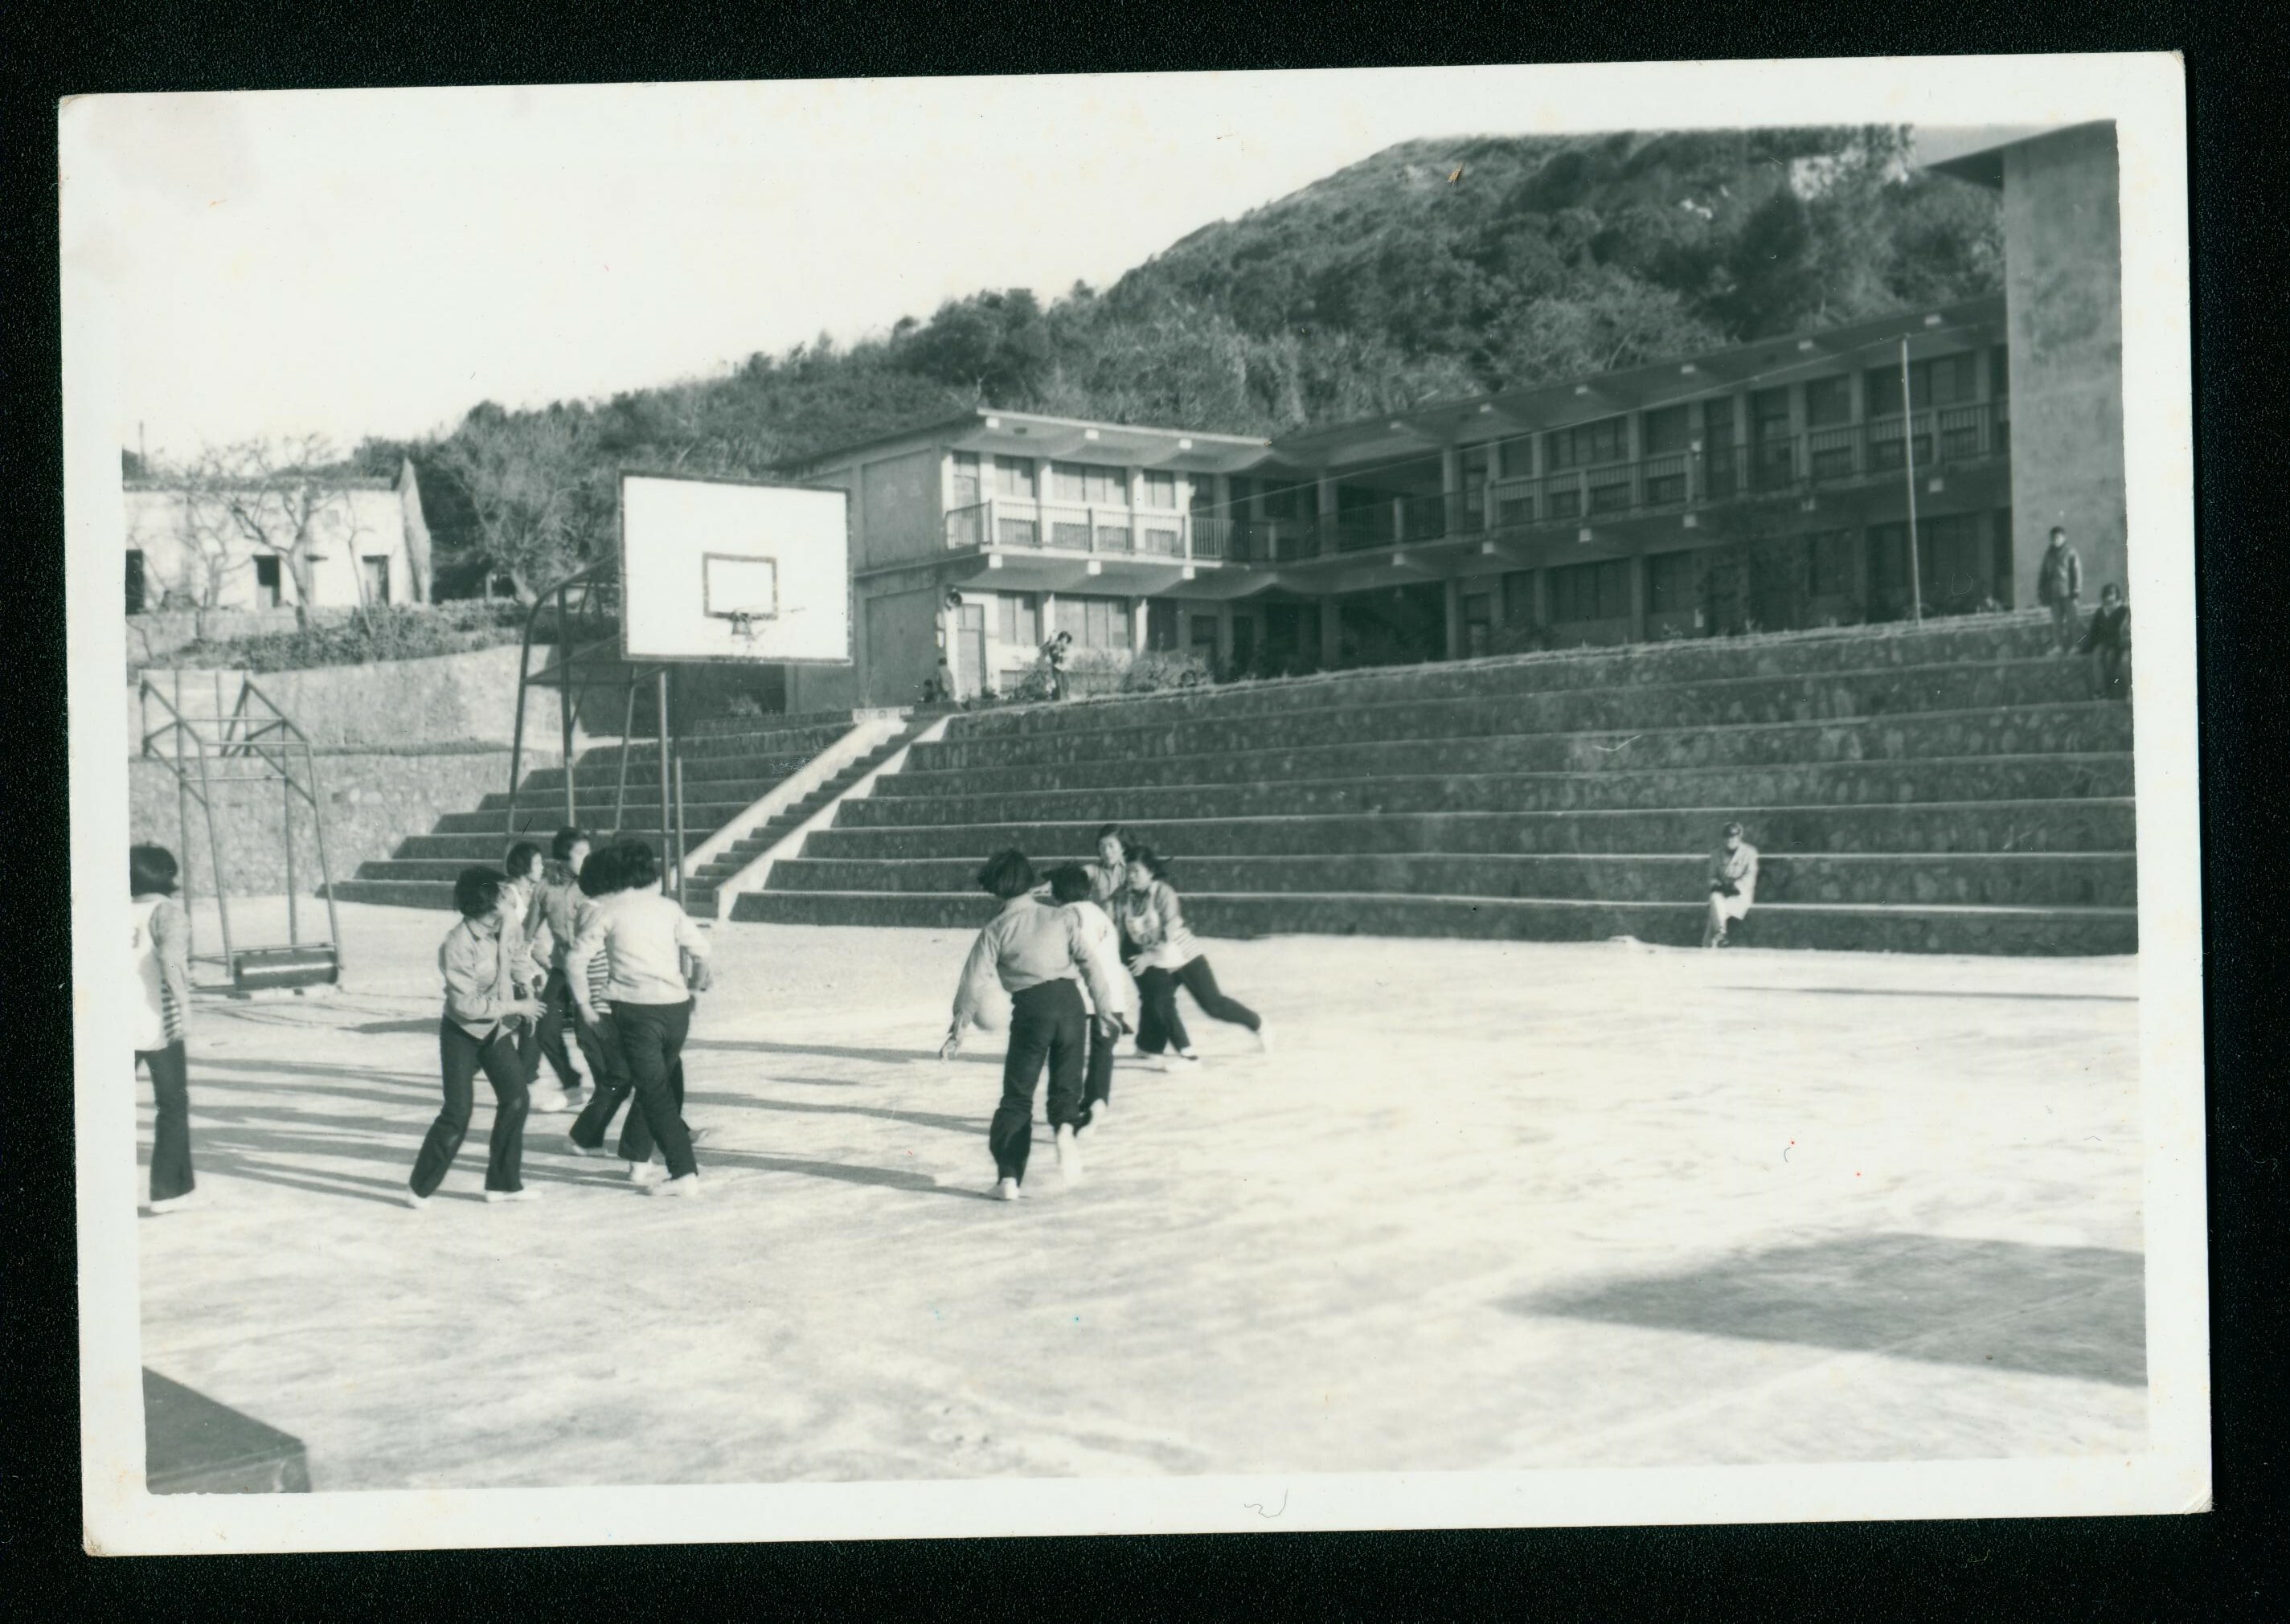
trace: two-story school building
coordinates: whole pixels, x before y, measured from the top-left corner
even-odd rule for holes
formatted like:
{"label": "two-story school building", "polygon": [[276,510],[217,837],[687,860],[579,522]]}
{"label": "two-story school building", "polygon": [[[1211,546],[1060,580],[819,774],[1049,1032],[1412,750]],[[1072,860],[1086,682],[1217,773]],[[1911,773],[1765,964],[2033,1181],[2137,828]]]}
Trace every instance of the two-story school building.
{"label": "two-story school building", "polygon": [[829,452],[783,471],[798,481],[852,493],[855,669],[791,672],[789,708],[911,702],[943,655],[959,693],[1007,685],[1034,664],[1042,641],[1063,629],[1079,652],[1191,652],[1223,669],[1273,670],[1464,656],[1525,641],[1584,644],[1902,617],[1910,612],[1910,502],[1916,503],[1916,570],[1926,613],[1962,612],[2029,597],[2037,537],[2020,534],[2012,510],[2011,374],[2000,296],[1266,439],[1074,420],[988,408]]}

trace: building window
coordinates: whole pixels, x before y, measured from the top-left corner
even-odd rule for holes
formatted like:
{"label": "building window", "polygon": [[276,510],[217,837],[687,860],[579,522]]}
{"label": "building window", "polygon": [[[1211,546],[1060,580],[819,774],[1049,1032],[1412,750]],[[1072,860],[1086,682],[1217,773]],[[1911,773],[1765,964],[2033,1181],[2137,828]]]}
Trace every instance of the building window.
{"label": "building window", "polygon": [[254,564],[257,603],[259,606],[276,608],[281,605],[283,594],[281,560],[275,555],[256,557]]}
{"label": "building window", "polygon": [[1504,573],[1501,583],[1503,618],[1506,624],[1522,626],[1533,624],[1535,619],[1533,590],[1533,572],[1530,571],[1516,571]]}
{"label": "building window", "polygon": [[1731,396],[1720,396],[1703,401],[1701,408],[1704,426],[1702,494],[1712,499],[1734,496],[1739,486],[1738,468],[1734,445],[1734,404]]}
{"label": "building window", "polygon": [[[1974,402],[1977,395],[1976,379],[1979,357],[1976,353],[1968,351],[1934,358],[1930,364],[1929,404],[1942,407]],[[1918,405],[1921,408],[1927,397],[1920,395]]]}
{"label": "building window", "polygon": [[997,633],[1002,643],[1029,648],[1037,646],[1041,640],[1037,598],[1030,593],[1004,593],[998,596],[997,608]]}
{"label": "building window", "polygon": [[996,493],[1001,496],[1034,500],[1037,495],[1035,463],[1032,459],[998,455],[994,458]]}
{"label": "building window", "polygon": [[1630,614],[1628,561],[1617,560],[1552,569],[1549,578],[1552,621],[1565,623],[1627,619]]}
{"label": "building window", "polygon": [[1172,510],[1177,507],[1177,476],[1173,471],[1148,470],[1142,477],[1144,506],[1158,509]]}
{"label": "building window", "polygon": [[1530,476],[1533,472],[1533,436],[1518,436],[1494,443],[1492,447],[1493,476],[1501,479],[1514,479]]}
{"label": "building window", "polygon": [[132,615],[144,612],[146,603],[146,556],[141,549],[128,549],[125,555],[125,591],[126,612]]}
{"label": "building window", "polygon": [[1818,597],[1848,596],[1854,591],[1852,532],[1834,531],[1816,533],[1806,538],[1808,596]]}
{"label": "building window", "polygon": [[1147,648],[1152,652],[1174,652],[1178,644],[1177,626],[1178,620],[1177,606],[1172,600],[1149,600],[1147,606]]}
{"label": "building window", "polygon": [[1551,470],[1592,466],[1625,460],[1629,455],[1627,418],[1618,416],[1551,432],[1548,439]]}
{"label": "building window", "polygon": [[1699,572],[1697,555],[1690,550],[1650,556],[1648,559],[1648,609],[1654,613],[1691,612],[1699,603]]}
{"label": "building window", "polygon": [[951,505],[957,508],[976,505],[982,500],[980,457],[975,452],[956,452],[951,458],[952,492]]}
{"label": "building window", "polygon": [[1852,414],[1850,378],[1842,376],[1811,380],[1806,384],[1806,409],[1808,428],[1823,428],[1850,423]]}
{"label": "building window", "polygon": [[1464,627],[1465,654],[1471,656],[1484,655],[1491,652],[1493,636],[1493,599],[1492,593],[1467,594],[1462,602]]}
{"label": "building window", "polygon": [[1217,617],[1213,613],[1196,612],[1189,620],[1191,652],[1205,664],[1213,664],[1215,660],[1218,629]]}
{"label": "building window", "polygon": [[1990,350],[1990,386],[1991,397],[2000,404],[2008,399],[2009,387],[2008,348],[1998,344]]}
{"label": "building window", "polygon": [[1076,646],[1094,649],[1125,649],[1131,645],[1126,599],[1060,595],[1055,600],[1055,630],[1070,634]]}
{"label": "building window", "polygon": [[389,558],[386,556],[364,556],[361,560],[364,601],[367,605],[386,605],[390,602],[389,588],[390,579]]}
{"label": "building window", "polygon": [[1681,404],[1646,412],[1644,417],[1645,450],[1648,456],[1687,451],[1690,436],[1687,405]]}
{"label": "building window", "polygon": [[1064,502],[1127,507],[1128,487],[1125,469],[1107,466],[1059,462],[1052,465],[1053,491],[1055,500]]}
{"label": "building window", "polygon": [[[1910,363],[1908,379],[1915,409],[1919,413],[1936,406],[1967,404],[1976,398],[1977,355],[1974,351]],[[1865,375],[1869,415],[1875,418],[1902,414],[1901,368],[1896,363],[1889,366],[1869,369]]]}

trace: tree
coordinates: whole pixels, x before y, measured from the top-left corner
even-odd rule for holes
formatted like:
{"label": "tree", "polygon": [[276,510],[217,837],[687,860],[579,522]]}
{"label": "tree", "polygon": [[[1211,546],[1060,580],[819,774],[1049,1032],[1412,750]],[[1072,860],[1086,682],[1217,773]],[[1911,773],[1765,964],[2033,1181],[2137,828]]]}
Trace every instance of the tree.
{"label": "tree", "polygon": [[[348,469],[339,466],[324,437],[311,435],[281,440],[254,439],[204,449],[183,474],[186,535],[194,551],[209,559],[227,560],[240,551],[278,558],[294,585],[297,624],[306,625],[315,594],[315,568],[322,542],[340,539],[348,552],[361,610],[366,607],[364,573],[356,566],[356,539],[361,532]],[[209,569],[210,588],[203,602],[212,607],[222,564]]]}
{"label": "tree", "polygon": [[488,402],[473,409],[438,449],[437,462],[464,491],[474,511],[488,572],[508,575],[520,603],[532,604],[548,586],[578,568],[596,540],[594,513],[583,486],[609,473],[597,459],[596,428],[588,413],[563,406],[513,415]]}

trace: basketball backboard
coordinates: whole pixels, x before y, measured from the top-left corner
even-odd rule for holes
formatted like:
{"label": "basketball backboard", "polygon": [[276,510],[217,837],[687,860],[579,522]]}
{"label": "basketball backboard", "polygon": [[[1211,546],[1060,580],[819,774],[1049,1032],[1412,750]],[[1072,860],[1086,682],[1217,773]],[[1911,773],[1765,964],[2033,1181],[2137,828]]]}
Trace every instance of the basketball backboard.
{"label": "basketball backboard", "polygon": [[621,480],[621,650],[630,660],[747,660],[772,663],[850,664],[848,495],[840,490],[629,473]]}

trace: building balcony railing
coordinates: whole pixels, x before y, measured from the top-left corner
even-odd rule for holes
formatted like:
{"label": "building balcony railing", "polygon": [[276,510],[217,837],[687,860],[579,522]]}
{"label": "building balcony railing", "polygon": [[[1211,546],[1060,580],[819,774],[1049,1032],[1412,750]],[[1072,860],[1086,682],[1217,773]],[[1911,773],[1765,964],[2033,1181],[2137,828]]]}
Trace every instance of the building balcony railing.
{"label": "building balcony railing", "polygon": [[1173,511],[1045,502],[1028,499],[995,497],[948,512],[945,518],[946,545],[951,548],[984,547],[1026,549],[1047,549],[1105,556],[1183,558],[1194,557],[1191,516]]}

